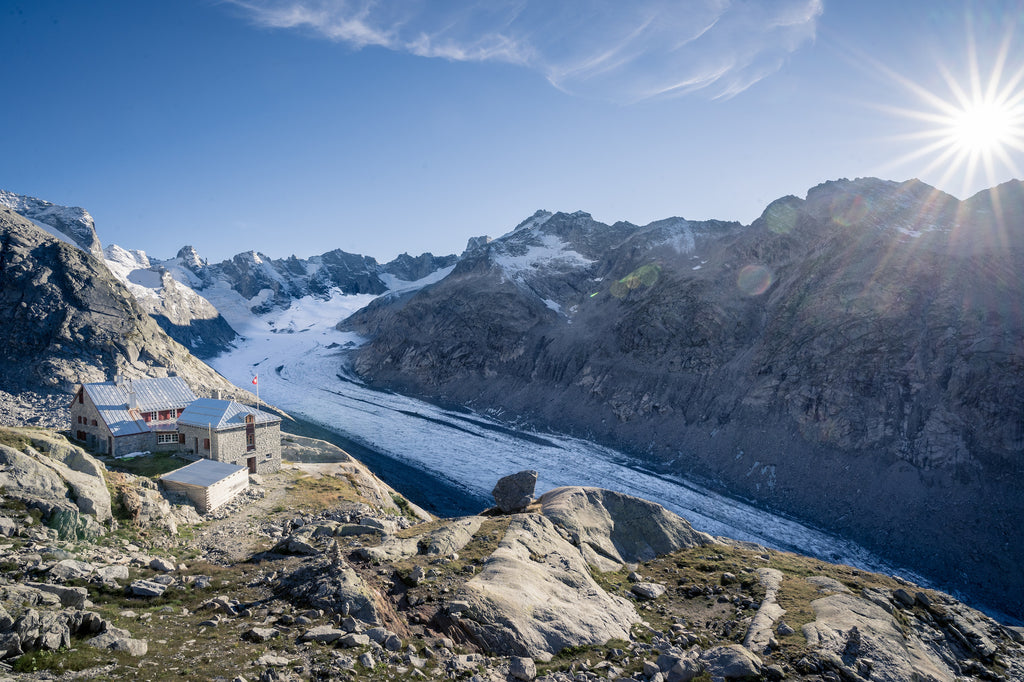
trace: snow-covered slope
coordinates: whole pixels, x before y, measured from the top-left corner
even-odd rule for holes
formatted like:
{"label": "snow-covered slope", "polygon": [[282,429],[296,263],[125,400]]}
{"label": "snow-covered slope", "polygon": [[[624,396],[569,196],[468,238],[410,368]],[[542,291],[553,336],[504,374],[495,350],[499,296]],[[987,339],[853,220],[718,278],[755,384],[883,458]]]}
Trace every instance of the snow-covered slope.
{"label": "snow-covered slope", "polygon": [[93,219],[89,213],[82,208],[57,205],[50,202],[0,189],[0,205],[5,206],[33,222],[38,227],[61,240],[72,244],[98,257],[102,257],[102,248],[96,233]]}
{"label": "snow-covered slope", "polygon": [[149,259],[145,252],[138,250],[128,251],[116,245],[110,245],[104,251],[104,258],[110,271],[123,282],[143,309],[152,316],[169,335],[201,358],[208,358],[223,350],[237,337],[236,332],[222,316],[216,307],[186,284],[179,282],[170,271]]}

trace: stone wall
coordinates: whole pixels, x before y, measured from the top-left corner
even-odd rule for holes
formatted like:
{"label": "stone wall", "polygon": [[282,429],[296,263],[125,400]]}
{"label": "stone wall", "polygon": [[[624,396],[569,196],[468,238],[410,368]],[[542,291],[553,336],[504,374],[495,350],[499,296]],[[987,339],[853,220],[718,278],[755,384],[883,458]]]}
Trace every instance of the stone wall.
{"label": "stone wall", "polygon": [[209,448],[205,447],[206,440],[211,438],[210,429],[179,424],[179,432],[185,434],[185,443],[182,447],[206,458],[248,467],[248,459],[255,457],[256,463],[256,473],[262,474],[276,471],[280,468],[281,460],[280,427],[278,423],[257,425],[255,429],[255,449],[249,450],[246,443],[246,430],[244,426],[228,429],[212,431],[212,440]]}
{"label": "stone wall", "polygon": [[83,399],[79,402],[79,394],[75,395],[70,406],[71,435],[76,439],[84,442],[89,449],[99,453],[109,454],[109,439],[112,434],[101,417],[99,412],[89,396],[80,388]]}

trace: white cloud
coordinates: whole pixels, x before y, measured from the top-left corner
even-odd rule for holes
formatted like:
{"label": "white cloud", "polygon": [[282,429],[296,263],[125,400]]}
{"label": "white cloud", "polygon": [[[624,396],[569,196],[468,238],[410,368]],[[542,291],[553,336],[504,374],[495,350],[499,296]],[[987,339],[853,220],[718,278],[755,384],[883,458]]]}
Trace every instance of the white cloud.
{"label": "white cloud", "polygon": [[255,23],[272,28],[301,30],[358,48],[376,46],[423,56],[462,61],[498,61],[516,64],[539,71],[556,87],[569,93],[620,101],[635,101],[700,91],[712,97],[732,97],[778,69],[789,54],[814,38],[817,20],[823,11],[822,0],[633,0],[593,0],[570,2],[550,0],[273,0],[225,0],[245,11]]}

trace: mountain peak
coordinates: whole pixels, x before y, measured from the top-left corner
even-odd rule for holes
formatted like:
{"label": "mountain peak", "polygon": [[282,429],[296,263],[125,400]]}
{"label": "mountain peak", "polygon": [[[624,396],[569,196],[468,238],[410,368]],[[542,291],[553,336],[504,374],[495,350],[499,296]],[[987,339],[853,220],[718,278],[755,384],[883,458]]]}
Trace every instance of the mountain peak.
{"label": "mountain peak", "polygon": [[201,257],[196,249],[190,245],[186,245],[179,250],[176,256],[184,266],[195,272],[207,266],[208,264],[207,260]]}

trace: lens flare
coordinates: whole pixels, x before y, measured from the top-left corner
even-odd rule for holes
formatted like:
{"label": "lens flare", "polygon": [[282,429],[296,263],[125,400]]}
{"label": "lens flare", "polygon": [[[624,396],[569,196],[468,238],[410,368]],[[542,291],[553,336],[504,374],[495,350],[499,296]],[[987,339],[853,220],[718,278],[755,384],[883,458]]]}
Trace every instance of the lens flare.
{"label": "lens flare", "polygon": [[610,293],[617,298],[624,298],[630,291],[638,289],[641,287],[649,287],[656,283],[661,274],[661,267],[656,264],[649,264],[640,267],[625,277],[613,283],[610,288]]}
{"label": "lens flare", "polygon": [[771,285],[773,280],[773,276],[771,272],[767,267],[760,265],[748,265],[741,269],[737,277],[737,286],[745,296],[757,296],[766,292]]}

